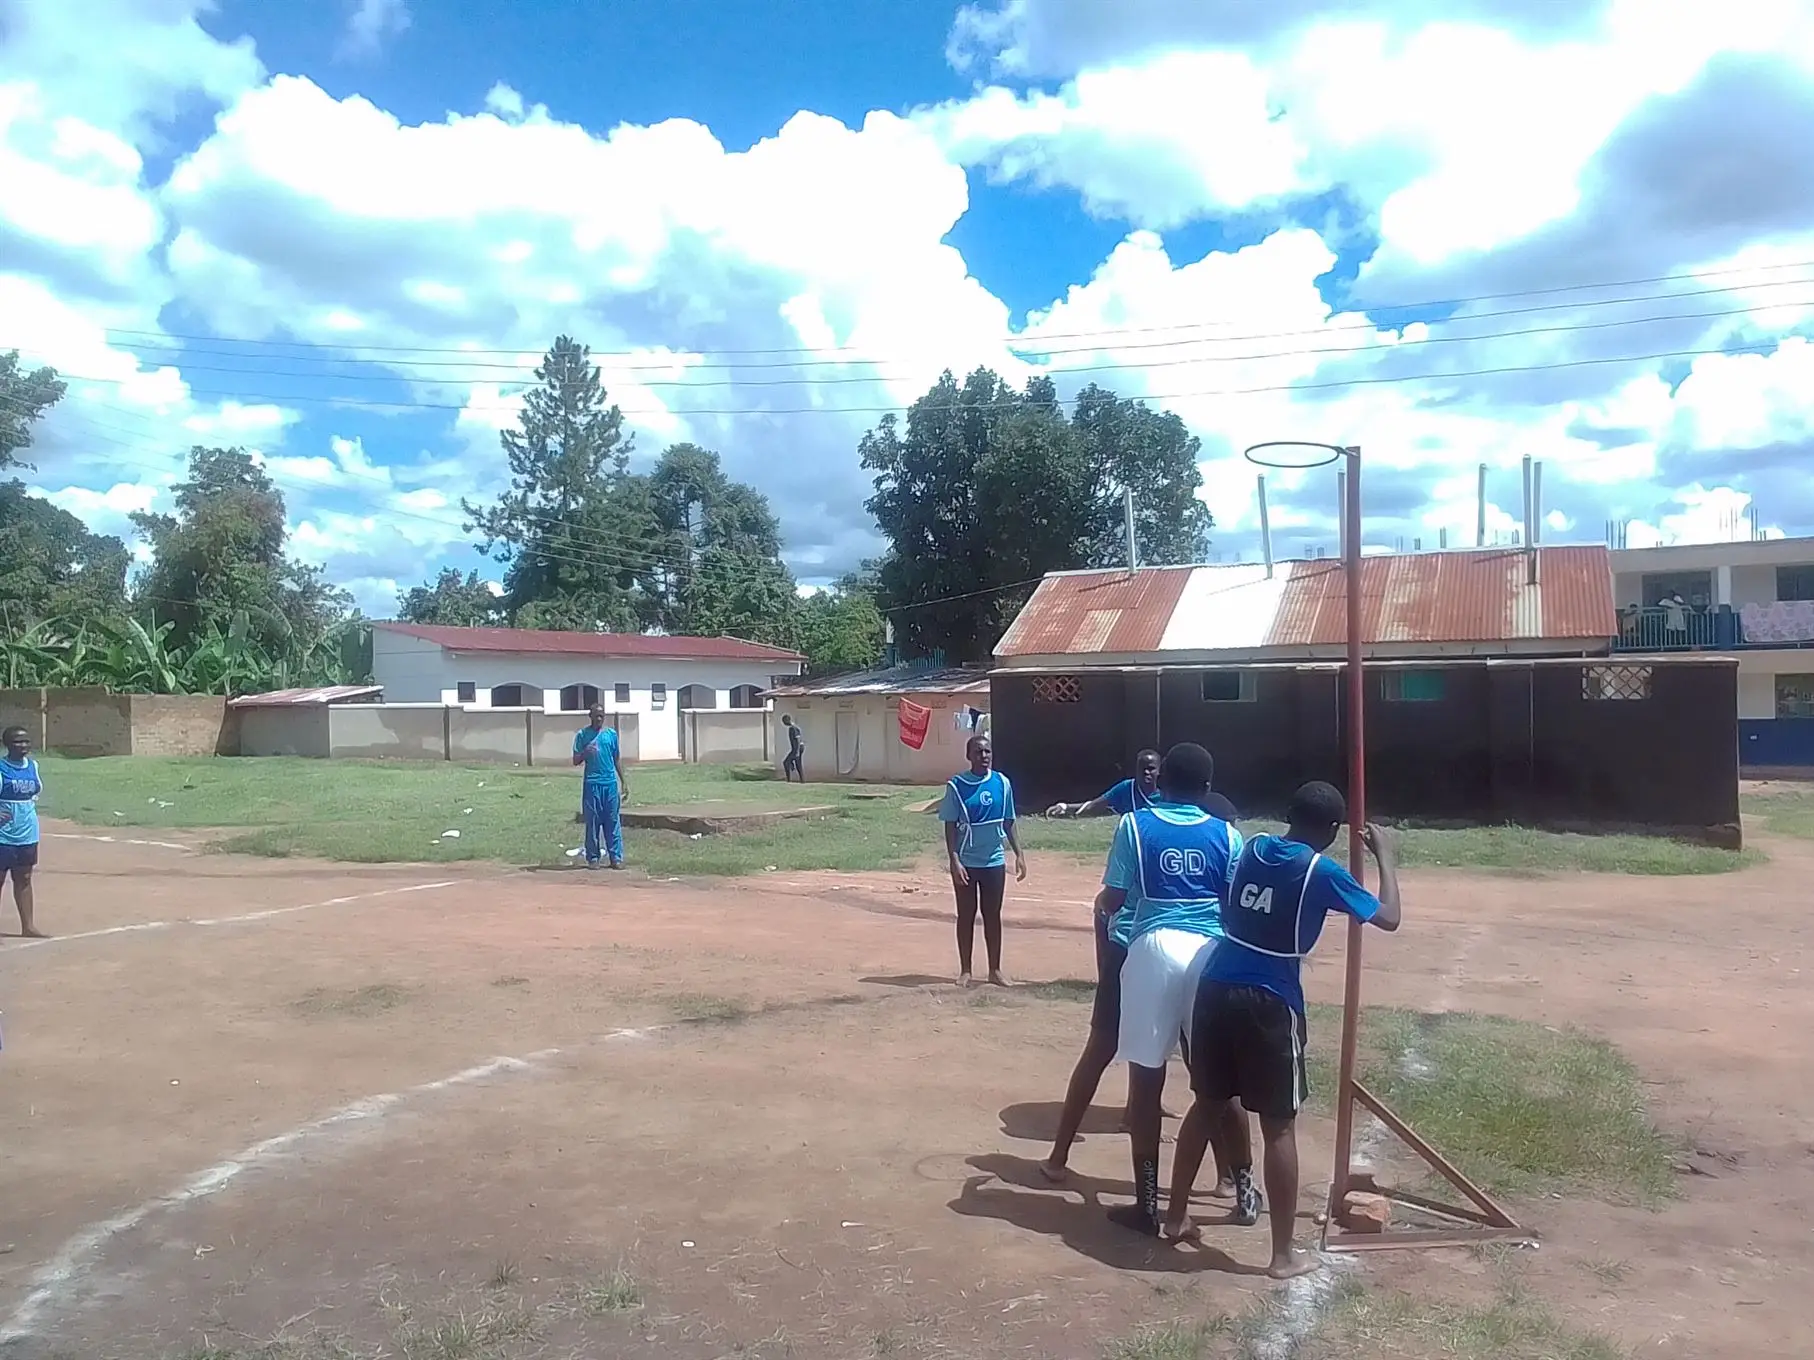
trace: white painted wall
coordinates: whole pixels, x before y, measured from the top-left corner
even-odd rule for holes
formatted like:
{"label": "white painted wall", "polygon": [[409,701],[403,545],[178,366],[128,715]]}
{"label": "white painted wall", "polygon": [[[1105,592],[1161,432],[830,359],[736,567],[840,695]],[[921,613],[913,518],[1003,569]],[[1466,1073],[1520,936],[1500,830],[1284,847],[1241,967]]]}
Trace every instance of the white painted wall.
{"label": "white painted wall", "polygon": [[[641,760],[679,759],[679,716],[684,696],[688,708],[731,709],[731,690],[746,685],[767,690],[776,675],[798,675],[801,663],[773,662],[745,663],[685,660],[627,660],[532,653],[454,653],[430,642],[382,629],[373,629],[373,680],[383,687],[386,702],[459,704],[459,684],[470,681],[477,690],[470,708],[491,708],[491,690],[510,683],[536,687],[543,692],[539,706],[532,695],[524,695],[524,706],[561,712],[561,688],[579,683],[595,686],[606,711],[640,713]],[[618,699],[617,685],[629,685],[628,701]],[[658,703],[654,686],[665,685],[665,695]]]}
{"label": "white painted wall", "polygon": [[987,712],[989,696],[985,694],[913,694],[905,697],[932,710],[927,739],[918,751],[899,739],[899,695],[874,694],[797,696],[784,699],[769,714],[773,760],[778,771],[790,747],[779,717],[790,715],[802,730],[806,744],[804,774],[808,780],[940,785],[965,766],[965,748],[970,732],[958,730],[954,721],[960,707],[974,706]]}
{"label": "white painted wall", "polygon": [[1781,674],[1814,674],[1814,649],[1784,649],[1767,651],[1738,651],[1738,716],[1742,719],[1773,719],[1777,716],[1775,707],[1776,677]]}

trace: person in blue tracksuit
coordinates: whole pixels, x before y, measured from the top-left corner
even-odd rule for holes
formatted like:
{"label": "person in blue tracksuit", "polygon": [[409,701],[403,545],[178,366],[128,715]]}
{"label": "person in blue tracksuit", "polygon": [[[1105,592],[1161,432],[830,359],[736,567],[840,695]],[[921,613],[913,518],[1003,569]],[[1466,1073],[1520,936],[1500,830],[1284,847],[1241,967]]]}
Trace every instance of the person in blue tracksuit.
{"label": "person in blue tracksuit", "polygon": [[1294,1251],[1291,1240],[1299,1189],[1295,1118],[1308,1096],[1305,1011],[1300,964],[1312,951],[1331,911],[1395,932],[1402,920],[1394,841],[1388,831],[1368,824],[1362,834],[1379,867],[1379,896],[1366,891],[1344,866],[1323,856],[1348,816],[1343,797],[1332,785],[1318,781],[1301,786],[1290,802],[1283,836],[1257,835],[1239,855],[1223,915],[1224,939],[1208,963],[1196,995],[1193,1023],[1192,1085],[1196,1100],[1178,1136],[1165,1235],[1184,1239],[1196,1235],[1188,1216],[1188,1201],[1210,1128],[1230,1130],[1223,1153],[1234,1169],[1238,1207],[1257,1211],[1237,1221],[1257,1222],[1258,1195],[1253,1186],[1251,1141],[1245,1111],[1259,1118],[1264,1142],[1264,1179],[1270,1215],[1272,1253],[1267,1273],[1280,1280],[1313,1270],[1315,1261]]}
{"label": "person in blue tracksuit", "polygon": [[1002,912],[1006,875],[1006,848],[1014,852],[1016,881],[1024,881],[1028,869],[1016,835],[1016,811],[1011,783],[1003,773],[993,768],[992,744],[987,735],[972,735],[965,748],[970,767],[948,781],[940,808],[957,911],[957,942],[960,968],[959,985],[971,985],[975,920],[982,914],[991,985],[1007,986],[1002,970]]}
{"label": "person in blue tracksuit", "polygon": [[43,786],[36,761],[32,759],[30,736],[23,727],[8,727],[0,737],[4,745],[4,756],[0,758],[0,889],[10,877],[23,938],[45,938],[34,919],[34,871],[38,862],[40,833],[36,802]]}
{"label": "person in blue tracksuit", "polygon": [[596,870],[600,865],[601,839],[612,870],[623,869],[624,855],[621,822],[621,804],[627,796],[627,784],[623,775],[617,731],[606,727],[604,706],[596,704],[589,709],[589,725],[575,735],[572,764],[585,767],[582,788],[582,813],[585,831],[584,853],[588,867]]}
{"label": "person in blue tracksuit", "polygon": [[1242,849],[1241,832],[1204,809],[1214,773],[1210,752],[1192,742],[1173,746],[1161,762],[1157,803],[1123,817],[1116,829],[1096,906],[1100,914],[1129,910],[1127,958],[1122,967],[1118,1057],[1129,1064],[1128,1121],[1137,1203],[1110,1212],[1112,1221],[1152,1237],[1161,1233],[1158,1172],[1164,1071],[1190,1018],[1197,982],[1222,935],[1222,910],[1232,868]]}

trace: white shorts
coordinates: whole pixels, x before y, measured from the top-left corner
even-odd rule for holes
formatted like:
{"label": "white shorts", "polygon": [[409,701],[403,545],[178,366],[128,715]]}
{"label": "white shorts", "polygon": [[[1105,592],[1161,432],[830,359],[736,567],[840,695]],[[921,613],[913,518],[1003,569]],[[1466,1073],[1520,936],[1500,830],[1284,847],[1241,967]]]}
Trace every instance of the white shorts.
{"label": "white shorts", "polygon": [[1131,944],[1121,972],[1121,1001],[1117,1060],[1156,1070],[1165,1067],[1192,1021],[1197,984],[1216,947],[1216,939],[1189,931],[1161,928],[1141,936]]}

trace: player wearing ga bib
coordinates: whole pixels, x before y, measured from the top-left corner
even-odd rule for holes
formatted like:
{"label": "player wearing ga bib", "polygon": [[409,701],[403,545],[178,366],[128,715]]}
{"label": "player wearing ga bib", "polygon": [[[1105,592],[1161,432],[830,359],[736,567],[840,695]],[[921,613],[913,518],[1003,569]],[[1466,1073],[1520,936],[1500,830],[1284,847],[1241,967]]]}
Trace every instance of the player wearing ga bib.
{"label": "player wearing ga bib", "polygon": [[1302,960],[1313,950],[1329,912],[1340,912],[1390,931],[1400,923],[1399,893],[1391,837],[1377,827],[1365,827],[1364,838],[1379,864],[1381,895],[1368,893],[1345,868],[1324,855],[1347,816],[1344,799],[1332,786],[1317,781],[1300,788],[1291,801],[1285,835],[1256,837],[1238,856],[1222,918],[1224,937],[1205,970],[1194,1005],[1190,1066],[1195,1103],[1178,1137],[1166,1232],[1189,1237],[1188,1202],[1211,1125],[1230,1130],[1219,1150],[1233,1163],[1237,1222],[1256,1223],[1261,1200],[1253,1182],[1251,1140],[1246,1117],[1228,1119],[1236,1104],[1260,1118],[1265,1143],[1265,1189],[1271,1204],[1272,1258],[1267,1271],[1277,1279],[1303,1273],[1314,1265],[1291,1247],[1292,1211],[1299,1193],[1294,1119],[1307,1097]]}

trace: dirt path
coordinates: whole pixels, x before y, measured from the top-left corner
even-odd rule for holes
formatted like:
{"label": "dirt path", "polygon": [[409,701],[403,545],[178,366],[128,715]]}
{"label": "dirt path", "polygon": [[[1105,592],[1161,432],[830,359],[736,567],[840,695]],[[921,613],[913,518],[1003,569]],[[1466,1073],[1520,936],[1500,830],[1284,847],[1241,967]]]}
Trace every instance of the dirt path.
{"label": "dirt path", "polygon": [[[946,899],[932,874],[784,875],[735,882],[653,883],[631,876],[254,861],[116,841],[51,841],[39,899],[53,944],[0,940],[0,1090],[0,1323],[18,1354],[151,1360],[201,1343],[242,1354],[285,1328],[296,1360],[329,1360],[328,1336],[393,1347],[446,1326],[487,1332],[472,1357],[584,1353],[659,1356],[1085,1356],[1144,1321],[1233,1311],[1269,1292],[1238,1266],[1261,1256],[1254,1233],[1216,1233],[1204,1254],[1158,1251],[1117,1236],[1085,1200],[1126,1193],[1125,1147],[1100,1119],[1078,1154],[1079,1190],[1052,1194],[1031,1177],[1086,1018],[1075,1003],[935,986],[953,967]],[[1554,1200],[1521,1206],[1545,1244],[1523,1267],[1531,1283],[1577,1323],[1607,1328],[1644,1356],[1802,1356],[1814,1310],[1814,1243],[1797,1208],[1814,1201],[1814,1015],[1803,913],[1814,854],[1782,843],[1767,866],[1729,877],[1675,880],[1410,874],[1406,931],[1369,943],[1368,999],[1420,1008],[1485,1010],[1604,1034],[1641,1065],[1661,1120],[1699,1149],[1681,1201],[1657,1214]],[[1088,867],[1050,855],[1010,903],[1009,970],[1024,979],[1089,976]],[[1483,1265],[1457,1253],[1369,1259],[1367,1279],[1426,1293],[1476,1289]],[[1338,938],[1310,972],[1313,999],[1335,1000],[1342,964]],[[1327,1130],[1309,1120],[1305,1164],[1325,1167]]]}

